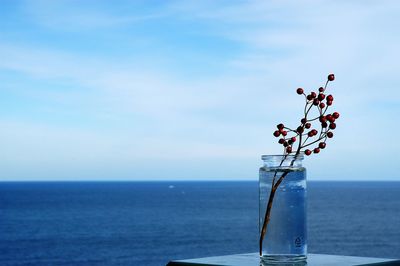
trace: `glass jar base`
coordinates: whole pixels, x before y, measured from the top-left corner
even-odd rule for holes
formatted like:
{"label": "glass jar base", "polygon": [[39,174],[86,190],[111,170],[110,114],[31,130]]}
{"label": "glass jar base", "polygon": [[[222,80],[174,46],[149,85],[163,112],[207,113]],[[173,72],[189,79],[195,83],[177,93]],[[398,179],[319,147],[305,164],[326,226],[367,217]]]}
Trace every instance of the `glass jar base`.
{"label": "glass jar base", "polygon": [[303,255],[288,255],[282,254],[284,255],[264,255],[260,257],[261,260],[260,265],[262,266],[275,265],[296,266],[300,266],[308,264],[306,263],[307,256]]}

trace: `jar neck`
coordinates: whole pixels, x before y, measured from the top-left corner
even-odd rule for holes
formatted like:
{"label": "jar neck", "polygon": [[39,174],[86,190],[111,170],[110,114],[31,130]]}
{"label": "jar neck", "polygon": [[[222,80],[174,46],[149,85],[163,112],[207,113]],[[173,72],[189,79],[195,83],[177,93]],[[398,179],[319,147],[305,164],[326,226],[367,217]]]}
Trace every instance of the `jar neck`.
{"label": "jar neck", "polygon": [[261,157],[263,161],[265,167],[271,168],[284,167],[302,167],[302,161],[304,158],[303,154],[299,154],[297,155],[264,155]]}

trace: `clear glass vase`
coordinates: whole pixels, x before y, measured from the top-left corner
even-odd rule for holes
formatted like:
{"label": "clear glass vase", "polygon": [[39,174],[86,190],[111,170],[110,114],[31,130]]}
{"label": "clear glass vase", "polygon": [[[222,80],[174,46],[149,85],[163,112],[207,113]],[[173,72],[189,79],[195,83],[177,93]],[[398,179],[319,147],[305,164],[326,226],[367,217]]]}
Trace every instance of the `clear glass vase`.
{"label": "clear glass vase", "polygon": [[[306,186],[306,169],[302,166],[303,154],[296,155],[262,155],[263,164],[259,172],[259,217],[260,239],[260,255],[262,264],[269,264],[274,263],[279,264],[296,263],[291,265],[304,265],[306,262],[307,252],[306,197],[307,199]],[[265,233],[263,239],[261,236],[264,228]],[[269,214],[266,209],[270,209]]]}

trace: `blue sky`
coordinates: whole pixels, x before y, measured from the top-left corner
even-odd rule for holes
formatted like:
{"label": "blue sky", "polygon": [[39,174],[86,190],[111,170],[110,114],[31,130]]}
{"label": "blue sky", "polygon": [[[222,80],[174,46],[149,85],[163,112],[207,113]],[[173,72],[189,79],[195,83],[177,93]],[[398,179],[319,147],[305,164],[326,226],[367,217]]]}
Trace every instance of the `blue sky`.
{"label": "blue sky", "polygon": [[398,157],[399,145],[397,137],[400,110],[399,51],[400,5],[397,1],[109,1],[1,1],[0,13],[0,180],[188,180],[208,179],[257,180],[261,154],[280,154],[281,150],[272,134],[278,122],[296,126],[304,103],[294,91],[298,86],[313,91],[323,84],[328,73],[334,72],[337,78],[329,90],[335,97],[335,109],[342,114],[335,135],[323,152],[304,161],[310,180],[399,180],[400,166]]}

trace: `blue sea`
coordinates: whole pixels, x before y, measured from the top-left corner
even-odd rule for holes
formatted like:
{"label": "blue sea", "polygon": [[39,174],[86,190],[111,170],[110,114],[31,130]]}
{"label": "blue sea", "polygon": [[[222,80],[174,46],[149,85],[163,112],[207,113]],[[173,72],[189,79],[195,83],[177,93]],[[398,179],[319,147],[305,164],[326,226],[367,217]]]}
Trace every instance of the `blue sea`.
{"label": "blue sea", "polygon": [[[165,265],[169,260],[239,253],[258,252],[258,182],[173,182],[0,182],[0,265]],[[308,230],[309,252],[376,257],[400,258],[400,182],[308,182]]]}

